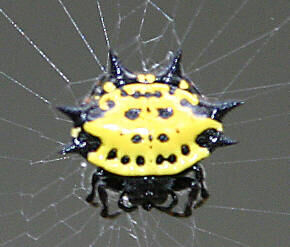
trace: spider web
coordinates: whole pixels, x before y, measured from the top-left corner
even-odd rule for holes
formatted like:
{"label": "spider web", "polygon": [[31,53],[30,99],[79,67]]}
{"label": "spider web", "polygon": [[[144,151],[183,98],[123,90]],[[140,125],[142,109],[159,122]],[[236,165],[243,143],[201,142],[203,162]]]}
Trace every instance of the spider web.
{"label": "spider web", "polygon": [[[289,20],[290,5],[285,1],[204,1],[165,1],[129,0],[95,1],[60,0],[50,1],[7,1],[1,1],[0,10],[1,27],[0,108],[1,140],[0,163],[0,246],[144,246],[148,247],[175,246],[185,247],[226,246],[286,246],[289,242],[289,193],[289,118]],[[90,181],[94,168],[78,156],[62,157],[57,155],[57,151],[68,141],[71,122],[61,116],[54,108],[58,105],[74,105],[88,92],[95,80],[108,66],[108,48],[116,50],[126,66],[134,71],[145,71],[165,63],[169,52],[182,47],[184,71],[197,85],[205,95],[223,99],[231,98],[245,100],[246,104],[225,119],[226,133],[241,142],[236,146],[216,151],[211,157],[203,162],[207,173],[206,181],[212,197],[201,209],[195,210],[192,217],[181,219],[168,216],[154,210],[148,213],[141,209],[131,214],[124,213],[114,220],[107,220],[99,216],[100,209],[91,208],[84,200],[90,189]],[[117,197],[112,196],[110,205],[116,204]]]}

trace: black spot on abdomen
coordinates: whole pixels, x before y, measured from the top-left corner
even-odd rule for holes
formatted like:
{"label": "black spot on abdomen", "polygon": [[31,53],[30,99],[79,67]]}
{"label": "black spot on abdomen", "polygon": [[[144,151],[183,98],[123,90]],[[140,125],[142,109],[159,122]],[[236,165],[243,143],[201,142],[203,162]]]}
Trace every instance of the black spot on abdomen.
{"label": "black spot on abdomen", "polygon": [[136,160],[136,164],[139,165],[144,165],[145,161],[144,157],[142,156],[137,156]]}
{"label": "black spot on abdomen", "polygon": [[134,135],[131,139],[132,142],[135,143],[140,143],[142,141],[142,137],[139,135]]}
{"label": "black spot on abdomen", "polygon": [[153,139],[152,135],[149,135],[148,138],[151,143]]}
{"label": "black spot on abdomen", "polygon": [[134,120],[138,118],[141,111],[141,110],[142,109],[133,108],[129,109],[129,110],[125,112],[125,117],[131,120]]}
{"label": "black spot on abdomen", "polygon": [[163,163],[163,161],[167,160],[169,162],[172,164],[176,162],[177,160],[177,158],[175,154],[170,154],[166,159],[163,155],[159,154],[156,158],[156,164],[159,165]]}
{"label": "black spot on abdomen", "polygon": [[185,155],[189,154],[190,150],[188,145],[184,144],[181,146],[181,152],[184,156]]}
{"label": "black spot on abdomen", "polygon": [[161,134],[158,136],[158,140],[161,142],[167,142],[169,139],[167,135],[165,134]]}
{"label": "black spot on abdomen", "polygon": [[107,156],[107,159],[113,159],[117,157],[117,150],[118,149],[114,148],[110,150]]}
{"label": "black spot on abdomen", "polygon": [[159,116],[164,119],[166,119],[172,116],[173,114],[173,109],[171,108],[158,108]]}
{"label": "black spot on abdomen", "polygon": [[121,163],[123,164],[127,164],[131,161],[130,160],[129,156],[125,155],[121,158]]}
{"label": "black spot on abdomen", "polygon": [[177,159],[176,156],[177,155],[172,154],[166,159],[171,163],[175,163]]}
{"label": "black spot on abdomen", "polygon": [[164,162],[164,157],[163,156],[159,154],[156,159],[156,163],[158,164],[162,164],[163,160]]}
{"label": "black spot on abdomen", "polygon": [[109,108],[113,108],[115,106],[115,102],[111,100],[109,100],[108,99],[107,104]]}

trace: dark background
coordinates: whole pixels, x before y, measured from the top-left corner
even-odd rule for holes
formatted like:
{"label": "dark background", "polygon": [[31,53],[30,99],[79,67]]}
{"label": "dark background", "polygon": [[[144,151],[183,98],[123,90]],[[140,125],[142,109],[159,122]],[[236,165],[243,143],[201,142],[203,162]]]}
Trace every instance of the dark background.
{"label": "dark background", "polygon": [[[288,1],[150,1],[145,12],[146,1],[100,1],[99,4],[107,30],[109,45],[117,51],[123,62],[132,70],[141,71],[164,59],[168,51],[181,47],[184,53],[183,62],[184,70],[205,95],[225,99],[232,98],[245,100],[246,104],[229,115],[225,120],[226,133],[241,142],[235,146],[218,150],[203,164],[207,172],[207,182],[211,197],[204,207],[195,211],[192,217],[185,219],[178,219],[153,211],[148,214],[140,209],[137,213],[121,216],[115,220],[105,220],[99,217],[99,209],[92,208],[83,201],[89,189],[89,182],[93,167],[84,168],[79,164],[83,161],[76,155],[66,160],[56,154],[62,143],[68,142],[71,123],[64,120],[55,110],[56,105],[76,104],[88,91],[93,83],[84,80],[97,77],[102,71],[72,25],[58,1],[22,1],[2,0],[0,6],[5,12],[66,76],[68,81],[53,69],[3,15],[0,15],[0,125],[0,246],[125,246],[236,246],[268,247],[289,245],[289,117],[289,20],[290,6]],[[96,1],[70,1],[63,1],[102,64],[106,67],[108,46],[104,34]],[[229,86],[226,94],[219,93]]]}

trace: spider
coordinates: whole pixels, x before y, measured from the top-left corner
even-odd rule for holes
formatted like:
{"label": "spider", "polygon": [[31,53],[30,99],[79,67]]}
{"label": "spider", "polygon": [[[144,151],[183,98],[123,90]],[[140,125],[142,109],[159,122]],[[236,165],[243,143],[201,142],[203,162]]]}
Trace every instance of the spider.
{"label": "spider", "polygon": [[[64,155],[70,153],[78,153],[98,168],[92,177],[92,192],[87,196],[86,201],[94,206],[99,205],[94,201],[97,192],[102,205],[101,216],[106,217],[114,217],[120,214],[120,210],[113,213],[109,212],[108,189],[120,193],[118,207],[124,211],[129,212],[136,210],[139,206],[148,211],[154,208],[173,216],[182,217],[191,216],[193,208],[199,208],[209,196],[205,183],[204,170],[199,162],[209,156],[217,147],[235,144],[235,141],[224,135],[223,131],[222,120],[226,113],[244,102],[233,100],[218,102],[211,101],[201,94],[192,81],[183,75],[181,67],[181,50],[178,50],[166,68],[161,69],[159,73],[133,73],[124,67],[115,53],[110,51],[111,69],[100,78],[78,107],[62,106],[57,108],[73,121],[74,125],[71,131],[72,141],[60,151]],[[174,211],[174,207],[178,204],[178,196],[175,192],[189,190],[188,198],[183,211],[179,212]]]}

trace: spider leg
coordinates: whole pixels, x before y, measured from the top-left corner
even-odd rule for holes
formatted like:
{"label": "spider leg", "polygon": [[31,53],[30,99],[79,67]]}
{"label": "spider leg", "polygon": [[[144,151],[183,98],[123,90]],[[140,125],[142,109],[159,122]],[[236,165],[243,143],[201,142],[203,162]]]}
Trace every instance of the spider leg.
{"label": "spider leg", "polygon": [[196,180],[199,182],[200,186],[200,192],[201,200],[198,201],[194,206],[195,209],[203,205],[204,202],[209,198],[209,194],[206,188],[206,186],[204,180],[204,172],[202,167],[198,164],[197,164],[193,166],[193,172],[194,170]]}
{"label": "spider leg", "polygon": [[100,178],[98,172],[95,172],[92,177],[91,183],[92,187],[91,193],[87,196],[86,201],[92,205],[92,206],[96,207],[99,205],[95,202],[94,201],[95,195],[96,185],[98,182]]}
{"label": "spider leg", "polygon": [[120,197],[118,201],[118,204],[119,208],[120,208],[126,212],[131,212],[137,209],[137,206],[134,205],[129,207],[124,204],[124,198],[123,198],[126,192],[123,192]]}
{"label": "spider leg", "polygon": [[[186,186],[190,188],[190,191],[188,195],[188,199],[183,212],[179,212],[169,211],[165,213],[167,213],[173,216],[178,217],[187,217],[191,215],[192,213],[192,206],[195,201],[196,201],[198,194],[200,190],[200,186],[199,185],[194,179],[189,179],[192,181]],[[185,182],[181,180],[185,178],[181,178],[177,180],[177,183],[183,183]],[[187,181],[188,183],[188,180]]]}
{"label": "spider leg", "polygon": [[92,206],[97,207],[98,205],[98,203],[94,202],[95,197],[96,193],[96,187],[98,188],[98,192],[100,200],[103,206],[103,208],[101,212],[101,216],[106,217],[114,217],[120,214],[120,212],[116,212],[112,214],[109,214],[108,211],[108,196],[106,190],[106,182],[104,182],[101,184],[97,186],[97,185],[100,181],[101,177],[103,177],[105,176],[105,172],[103,169],[99,169],[93,174],[91,182],[92,188],[91,193],[87,196],[86,201],[92,205]]}
{"label": "spider leg", "polygon": [[101,212],[101,216],[105,218],[112,218],[118,216],[120,213],[120,211],[117,211],[113,213],[109,214],[108,209],[108,195],[106,191],[106,185],[104,184],[100,184],[98,187],[98,191],[100,200],[103,206],[103,208]]}
{"label": "spider leg", "polygon": [[178,203],[178,199],[177,196],[174,192],[173,190],[169,190],[168,193],[171,195],[172,199],[171,203],[167,206],[160,206],[154,205],[155,208],[163,212],[169,213],[173,207],[174,208]]}

